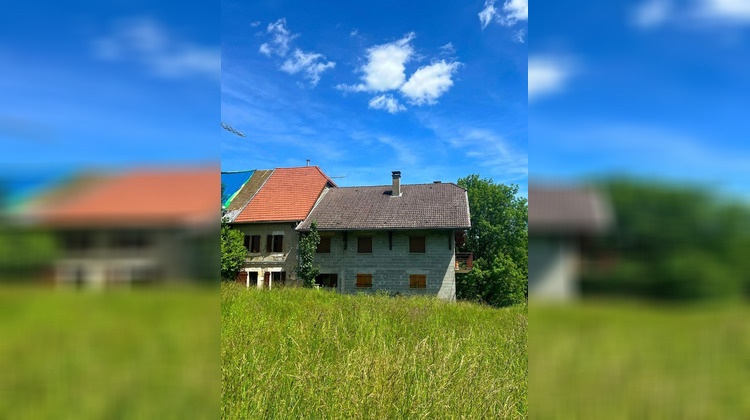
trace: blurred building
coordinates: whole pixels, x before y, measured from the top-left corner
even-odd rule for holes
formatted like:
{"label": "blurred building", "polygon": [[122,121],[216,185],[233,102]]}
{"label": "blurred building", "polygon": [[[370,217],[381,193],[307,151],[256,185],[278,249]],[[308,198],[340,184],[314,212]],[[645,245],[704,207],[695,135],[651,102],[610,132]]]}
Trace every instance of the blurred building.
{"label": "blurred building", "polygon": [[187,168],[183,169],[151,169],[133,170],[120,174],[101,174],[76,177],[44,192],[28,201],[16,215],[17,220],[49,231],[55,237],[59,250],[53,269],[54,281],[62,285],[74,285],[98,288],[114,285],[147,282],[180,281],[214,277],[218,269],[218,225],[216,217],[219,211],[217,189],[219,174],[217,168]]}
{"label": "blurred building", "polygon": [[613,217],[611,208],[607,201],[597,192],[589,189],[536,186],[532,184],[529,189],[529,300],[566,300],[576,297],[579,292],[580,249],[582,241],[589,237],[605,232],[612,223]]}

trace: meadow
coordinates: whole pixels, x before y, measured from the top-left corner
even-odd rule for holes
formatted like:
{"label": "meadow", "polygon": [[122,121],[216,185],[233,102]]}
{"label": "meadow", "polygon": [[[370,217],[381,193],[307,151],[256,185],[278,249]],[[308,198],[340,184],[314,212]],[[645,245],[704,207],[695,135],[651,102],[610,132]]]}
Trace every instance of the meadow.
{"label": "meadow", "polygon": [[344,295],[329,291],[294,288],[270,290],[247,290],[234,284],[222,285],[221,324],[221,418],[505,418],[525,418],[527,414],[527,309],[525,305],[499,309],[468,303],[447,303],[431,297],[391,297],[380,295]]}
{"label": "meadow", "polygon": [[215,418],[219,412],[219,325],[217,289],[157,289],[110,291],[103,293],[28,287],[0,287],[0,419],[104,419],[157,418],[162,419]]}
{"label": "meadow", "polygon": [[539,306],[531,304],[529,310],[531,327],[529,336],[530,390],[530,417],[544,419],[706,419],[711,418],[750,419],[750,325],[747,321],[750,309],[740,303],[664,304],[610,300],[589,300],[575,305],[563,306]]}

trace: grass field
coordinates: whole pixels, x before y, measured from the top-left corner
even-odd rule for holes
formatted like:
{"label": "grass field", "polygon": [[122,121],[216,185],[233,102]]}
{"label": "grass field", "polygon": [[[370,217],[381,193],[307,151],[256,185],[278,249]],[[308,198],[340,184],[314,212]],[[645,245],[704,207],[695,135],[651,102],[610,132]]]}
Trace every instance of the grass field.
{"label": "grass field", "polygon": [[218,414],[220,385],[218,347],[219,339],[218,295],[216,290],[140,290],[94,293],[17,287],[0,289],[0,419],[172,419],[215,418]]}
{"label": "grass field", "polygon": [[750,419],[750,308],[736,304],[705,306],[666,306],[602,301],[584,303],[576,306],[538,307],[532,304],[529,310],[530,417],[543,419]]}
{"label": "grass field", "polygon": [[524,418],[527,414],[527,307],[496,309],[465,303],[446,303],[433,298],[393,298],[370,295],[351,296],[324,291],[293,288],[273,290],[246,290],[235,285],[222,285],[221,368],[222,372],[221,411],[223,418]]}

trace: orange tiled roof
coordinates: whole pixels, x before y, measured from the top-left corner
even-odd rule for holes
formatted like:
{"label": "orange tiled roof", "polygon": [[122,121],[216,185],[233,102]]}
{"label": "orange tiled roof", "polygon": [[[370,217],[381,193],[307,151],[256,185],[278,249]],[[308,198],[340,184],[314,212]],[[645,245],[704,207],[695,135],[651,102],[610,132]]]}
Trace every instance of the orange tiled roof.
{"label": "orange tiled roof", "polygon": [[276,168],[273,173],[240,214],[236,217],[235,222],[288,221],[299,221],[305,219],[326,185],[335,186],[337,185],[316,166],[308,167],[284,168]]}
{"label": "orange tiled roof", "polygon": [[41,223],[49,225],[105,226],[116,225],[176,225],[203,224],[217,219],[219,203],[220,168],[200,168],[196,169],[153,170],[137,170],[101,181],[88,190],[56,207],[50,207],[41,213]]}

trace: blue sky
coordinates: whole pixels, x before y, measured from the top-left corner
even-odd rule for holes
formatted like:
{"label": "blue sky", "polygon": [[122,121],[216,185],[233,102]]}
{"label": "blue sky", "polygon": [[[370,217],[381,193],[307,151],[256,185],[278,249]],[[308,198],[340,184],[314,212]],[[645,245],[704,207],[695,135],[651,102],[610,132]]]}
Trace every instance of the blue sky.
{"label": "blue sky", "polygon": [[435,180],[452,181],[473,173],[501,182],[519,184],[525,197],[527,185],[527,3],[523,0],[447,2],[424,1],[406,2],[327,2],[323,4],[295,1],[222,1],[221,43],[222,47],[221,119],[246,137],[221,130],[221,161],[223,170],[257,169],[305,165],[306,158],[322,169],[342,186],[390,184],[392,170],[401,170],[403,183],[423,183]]}
{"label": "blue sky", "polygon": [[0,127],[0,178],[11,179],[13,187],[24,189],[66,173],[87,167],[118,169],[146,165],[186,165],[218,163],[220,150],[218,144],[220,109],[220,6],[218,2],[187,5],[183,2],[126,2],[89,1],[72,4],[56,2],[35,3],[13,2],[4,6],[0,19]]}
{"label": "blue sky", "polygon": [[530,179],[572,180],[623,172],[646,178],[661,178],[701,184],[750,199],[750,119],[750,2],[743,0],[701,0],[687,1],[651,0],[600,2],[587,0],[576,4],[575,11],[563,3],[546,0],[534,3],[534,21],[529,33],[529,129]]}

